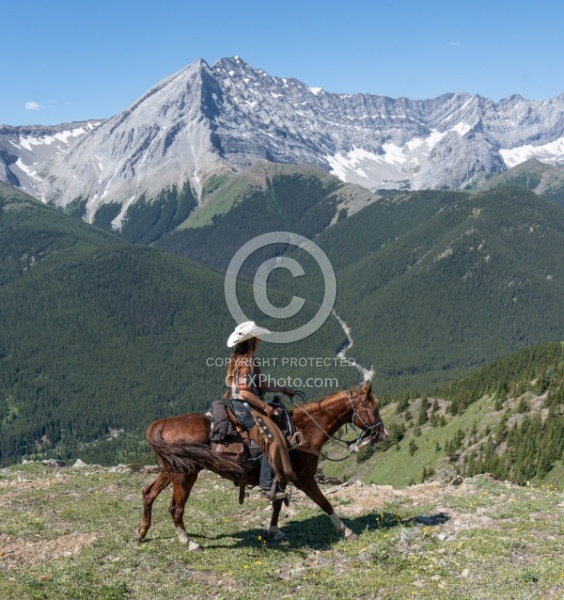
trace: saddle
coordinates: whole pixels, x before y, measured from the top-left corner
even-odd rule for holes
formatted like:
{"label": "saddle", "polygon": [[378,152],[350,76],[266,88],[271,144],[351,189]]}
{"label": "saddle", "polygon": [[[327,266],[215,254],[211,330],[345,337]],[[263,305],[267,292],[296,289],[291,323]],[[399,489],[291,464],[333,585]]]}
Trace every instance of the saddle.
{"label": "saddle", "polygon": [[[222,401],[213,401],[210,411],[206,414],[211,422],[210,440],[212,451],[228,455],[240,462],[245,462],[258,458],[262,453],[261,448],[250,437],[247,431],[236,419],[230,407]],[[270,405],[277,409],[274,420],[284,436],[290,449],[305,444],[301,432],[297,431],[289,413],[277,396]],[[267,420],[259,415],[255,419],[257,424],[262,430],[265,437],[272,441],[274,438],[268,427]]]}

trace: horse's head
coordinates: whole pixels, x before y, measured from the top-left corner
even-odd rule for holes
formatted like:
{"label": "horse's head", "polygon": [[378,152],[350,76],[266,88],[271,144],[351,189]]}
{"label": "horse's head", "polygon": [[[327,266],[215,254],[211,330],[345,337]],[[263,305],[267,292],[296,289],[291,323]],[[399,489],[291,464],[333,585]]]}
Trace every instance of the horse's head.
{"label": "horse's head", "polygon": [[353,409],[353,416],[352,423],[364,431],[364,439],[357,447],[357,449],[369,443],[373,444],[387,439],[388,433],[379,414],[378,400],[373,393],[370,381],[365,381],[360,391],[355,394],[350,396]]}

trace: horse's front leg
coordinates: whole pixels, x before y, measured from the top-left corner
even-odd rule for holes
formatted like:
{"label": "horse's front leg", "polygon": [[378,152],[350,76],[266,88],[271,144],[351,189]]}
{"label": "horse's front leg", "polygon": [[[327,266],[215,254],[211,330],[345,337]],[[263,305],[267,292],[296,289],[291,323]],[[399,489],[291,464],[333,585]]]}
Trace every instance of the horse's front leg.
{"label": "horse's front leg", "polygon": [[357,539],[357,535],[349,528],[344,524],[335,512],[332,504],[328,501],[315,480],[315,474],[317,469],[318,459],[302,453],[299,457],[300,461],[298,476],[295,485],[317,504],[330,518],[333,524],[338,531],[343,534],[346,540],[353,540]]}
{"label": "horse's front leg", "polygon": [[152,506],[156,498],[165,487],[170,484],[171,480],[169,473],[162,470],[155,479],[142,490],[143,504],[142,519],[138,533],[138,539],[140,542],[144,540],[151,525],[152,515]]}
{"label": "horse's front leg", "polygon": [[198,477],[199,472],[193,473],[175,473],[172,478],[173,484],[173,494],[169,509],[171,515],[175,526],[180,543],[188,546],[189,551],[201,551],[201,547],[196,543],[189,540],[184,524],[183,519],[184,509],[192,489]]}
{"label": "horse's front leg", "polygon": [[338,531],[343,534],[347,541],[358,539],[358,536],[342,522],[338,515],[336,514],[332,505],[327,499],[317,484],[314,478],[312,477],[305,480],[300,480],[298,487],[312,499],[330,518],[333,524]]}
{"label": "horse's front leg", "polygon": [[333,507],[318,486],[314,478],[312,477],[305,480],[300,480],[298,486],[306,494],[329,516],[333,524],[338,531],[344,535],[345,539],[349,541],[358,539],[358,536],[349,528],[344,524],[335,512]]}

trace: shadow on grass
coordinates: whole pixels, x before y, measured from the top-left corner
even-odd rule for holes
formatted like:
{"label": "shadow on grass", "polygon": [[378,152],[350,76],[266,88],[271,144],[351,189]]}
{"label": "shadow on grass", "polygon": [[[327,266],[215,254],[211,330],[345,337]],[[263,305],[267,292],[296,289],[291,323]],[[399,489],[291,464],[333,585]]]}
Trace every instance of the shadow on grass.
{"label": "shadow on grass", "polygon": [[[206,549],[223,548],[251,548],[264,547],[286,549],[295,551],[300,549],[315,550],[328,550],[336,543],[343,540],[343,535],[336,531],[327,515],[321,514],[298,521],[290,521],[284,524],[282,528],[288,539],[281,541],[276,541],[267,534],[263,528],[256,528],[230,533],[224,533],[216,535],[205,535],[189,534],[190,537],[196,538]],[[345,525],[358,535],[368,531],[385,530],[391,530],[401,525],[405,527],[424,526],[436,526],[444,523],[450,518],[442,513],[426,516],[420,516],[401,519],[398,515],[387,512],[380,512],[351,518],[342,518]]]}

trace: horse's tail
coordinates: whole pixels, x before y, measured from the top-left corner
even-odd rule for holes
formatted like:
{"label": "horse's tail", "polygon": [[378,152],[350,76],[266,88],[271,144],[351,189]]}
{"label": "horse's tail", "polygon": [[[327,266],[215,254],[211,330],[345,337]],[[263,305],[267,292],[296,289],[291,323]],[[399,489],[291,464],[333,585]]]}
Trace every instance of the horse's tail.
{"label": "horse's tail", "polygon": [[244,479],[247,473],[244,467],[236,460],[212,451],[209,445],[201,443],[166,442],[157,428],[150,428],[147,433],[147,441],[154,452],[162,469],[172,472],[194,473],[204,469],[210,470],[234,480]]}

